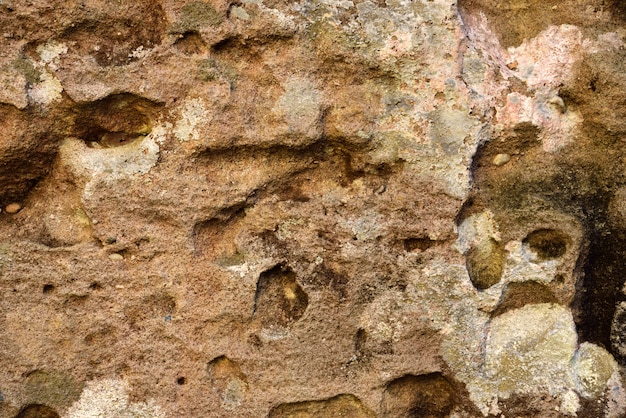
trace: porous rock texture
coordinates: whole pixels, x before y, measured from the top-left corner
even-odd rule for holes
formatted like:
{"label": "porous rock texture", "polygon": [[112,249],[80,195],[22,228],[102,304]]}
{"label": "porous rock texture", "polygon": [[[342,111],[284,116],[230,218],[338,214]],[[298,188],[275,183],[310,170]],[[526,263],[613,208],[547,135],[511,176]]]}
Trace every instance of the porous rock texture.
{"label": "porous rock texture", "polygon": [[0,418],[51,417],[382,417],[620,417],[626,414],[624,371],[626,364],[626,105],[626,8],[621,0],[202,0],[0,0]]}

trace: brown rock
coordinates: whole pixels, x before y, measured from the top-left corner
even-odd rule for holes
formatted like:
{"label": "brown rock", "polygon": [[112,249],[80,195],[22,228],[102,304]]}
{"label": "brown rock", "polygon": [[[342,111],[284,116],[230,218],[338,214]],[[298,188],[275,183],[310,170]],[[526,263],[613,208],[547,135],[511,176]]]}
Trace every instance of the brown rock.
{"label": "brown rock", "polygon": [[[558,308],[568,343],[607,347],[625,365],[621,337],[626,250],[624,149],[626,72],[622,40],[625,8],[617,1],[588,0],[545,5],[537,0],[391,1],[311,1],[139,0],[134,2],[17,0],[0,2],[0,200],[8,216],[0,216],[0,418],[39,416],[288,417],[486,416],[498,405],[505,416],[580,415],[624,416],[623,389],[597,387],[582,401],[567,358],[556,369],[545,358],[552,348],[505,346],[516,337],[504,326],[489,348],[494,361],[525,356],[540,365],[521,384],[504,364],[490,364],[496,375],[485,372],[485,343],[490,322],[537,302]],[[464,220],[479,212],[489,221],[465,228]]]}

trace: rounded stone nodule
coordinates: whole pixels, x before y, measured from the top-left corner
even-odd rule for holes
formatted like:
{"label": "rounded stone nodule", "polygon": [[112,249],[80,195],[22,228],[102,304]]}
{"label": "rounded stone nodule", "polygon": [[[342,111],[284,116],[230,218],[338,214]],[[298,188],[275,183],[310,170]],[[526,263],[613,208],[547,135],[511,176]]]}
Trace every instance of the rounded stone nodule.
{"label": "rounded stone nodule", "polygon": [[498,154],[494,157],[492,161],[493,165],[498,166],[502,166],[509,162],[511,158],[510,154],[503,153],[502,154]]}
{"label": "rounded stone nodule", "polygon": [[607,385],[614,373],[618,371],[618,364],[610,353],[603,348],[594,344],[587,342],[583,342],[579,347],[574,358],[574,366],[575,376],[578,392],[587,399],[595,399],[601,396],[607,388]]}
{"label": "rounded stone nodule", "polygon": [[11,214],[15,214],[19,212],[22,208],[22,207],[20,204],[16,203],[12,203],[8,205],[5,208],[6,213]]}
{"label": "rounded stone nodule", "polygon": [[482,290],[486,289],[498,283],[502,276],[505,257],[505,251],[501,244],[493,239],[487,239],[478,243],[471,248],[466,255],[466,265],[469,276],[472,283],[477,289]]}

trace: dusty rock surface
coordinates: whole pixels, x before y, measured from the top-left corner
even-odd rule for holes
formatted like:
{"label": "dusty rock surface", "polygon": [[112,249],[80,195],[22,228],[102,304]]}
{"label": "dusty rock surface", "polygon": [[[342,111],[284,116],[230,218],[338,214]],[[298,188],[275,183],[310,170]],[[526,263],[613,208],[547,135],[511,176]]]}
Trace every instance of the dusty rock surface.
{"label": "dusty rock surface", "polygon": [[91,0],[0,0],[0,418],[55,417],[382,417],[620,417],[626,414],[624,371],[626,364],[626,106],[626,8],[619,0],[298,0],[139,0],[134,2]]}

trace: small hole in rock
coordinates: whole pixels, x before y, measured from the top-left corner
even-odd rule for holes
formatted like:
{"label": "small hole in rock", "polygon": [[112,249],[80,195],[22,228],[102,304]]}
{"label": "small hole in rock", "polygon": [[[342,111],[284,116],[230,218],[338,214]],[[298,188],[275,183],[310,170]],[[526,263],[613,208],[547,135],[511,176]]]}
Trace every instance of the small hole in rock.
{"label": "small hole in rock", "polygon": [[102,289],[102,286],[97,282],[93,282],[95,283],[90,284],[89,289],[92,290],[98,290]]}
{"label": "small hole in rock", "polygon": [[529,234],[523,241],[524,245],[537,254],[538,259],[541,261],[559,258],[566,253],[568,243],[568,239],[562,232],[551,229],[539,229]]}
{"label": "small hole in rock", "polygon": [[181,34],[179,39],[173,45],[184,54],[187,55],[195,55],[204,53],[208,51],[208,48],[206,44],[199,33],[194,31],[189,31]]}
{"label": "small hole in rock", "polygon": [[152,120],[157,110],[161,105],[145,98],[131,94],[115,94],[96,101],[78,106],[76,122],[74,129],[74,136],[81,138],[85,141],[86,145],[92,148],[109,148],[123,146],[144,138],[152,131]]}
{"label": "small hole in rock", "polygon": [[260,338],[257,334],[251,334],[248,338],[248,344],[249,344],[258,349],[259,347],[260,349],[263,345],[263,343]]}
{"label": "small hole in rock", "polygon": [[242,371],[238,363],[225,356],[220,356],[210,361],[207,365],[207,374],[212,386],[222,392],[226,391],[231,383],[236,380],[240,382],[247,382],[247,377]]}
{"label": "small hole in rock", "polygon": [[532,281],[526,281],[528,282],[512,283],[508,285],[503,293],[500,303],[491,316],[495,317],[502,314],[510,310],[517,309],[529,304],[550,303],[559,303],[553,292],[546,285]]}
{"label": "small hole in rock", "polygon": [[431,239],[427,237],[421,237],[419,238],[411,238],[404,240],[404,247],[407,252],[412,252],[416,250],[423,251],[427,250],[435,245],[437,241]]}
{"label": "small hole in rock", "polygon": [[55,290],[55,286],[51,284],[46,284],[43,286],[43,290],[42,290],[44,294],[48,294],[54,291]]}
{"label": "small hole in rock", "polygon": [[503,273],[503,268],[506,254],[502,244],[492,239],[479,242],[466,253],[466,265],[469,277],[475,287],[480,290],[486,289],[494,285],[499,282]]}
{"label": "small hole in rock", "polygon": [[144,138],[147,135],[133,133],[121,132],[97,132],[90,136],[90,137],[86,142],[87,146],[91,148],[111,148],[126,145]]}
{"label": "small hole in rock", "polygon": [[254,314],[262,320],[266,325],[281,326],[285,326],[294,321],[296,321],[302,317],[308,305],[308,296],[296,280],[296,275],[289,267],[285,267],[279,264],[273,268],[260,274],[256,289]]}
{"label": "small hole in rock", "polygon": [[351,394],[341,394],[331,398],[313,400],[279,404],[273,408],[269,413],[268,418],[306,418],[304,417],[327,418],[343,417],[350,418],[368,418],[376,416],[360,399]]}
{"label": "small hole in rock", "polygon": [[184,377],[178,377],[176,381],[178,385],[184,385],[186,382],[186,378]]}
{"label": "small hole in rock", "polygon": [[456,392],[450,382],[439,373],[433,373],[425,375],[406,375],[387,384],[381,404],[384,417],[392,418],[409,417],[447,417],[452,411],[456,402]]}
{"label": "small hole in rock", "polygon": [[368,338],[367,333],[363,328],[359,328],[356,333],[354,339],[354,349],[356,357],[360,359],[366,355],[366,346]]}
{"label": "small hole in rock", "polygon": [[22,409],[14,418],[60,418],[59,414],[53,409],[47,405],[37,404],[30,404]]}

